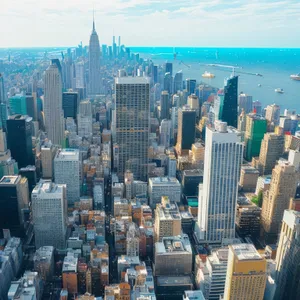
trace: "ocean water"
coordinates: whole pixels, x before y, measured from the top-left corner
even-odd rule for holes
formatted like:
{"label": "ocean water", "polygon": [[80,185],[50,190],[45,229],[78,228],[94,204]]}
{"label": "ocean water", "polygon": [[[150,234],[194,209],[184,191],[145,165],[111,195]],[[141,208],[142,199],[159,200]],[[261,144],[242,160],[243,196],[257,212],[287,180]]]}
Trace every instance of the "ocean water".
{"label": "ocean water", "polygon": [[[207,64],[217,64],[237,67],[235,71],[239,78],[239,92],[243,92],[253,96],[253,100],[259,100],[263,106],[274,103],[280,105],[282,114],[285,108],[290,109],[295,109],[300,114],[300,81],[295,81],[290,79],[290,75],[300,73],[300,49],[292,48],[285,49],[271,48],[183,48],[161,47],[132,47],[131,50],[135,53],[140,53],[141,58],[151,59],[154,63],[161,64],[165,62],[173,62],[173,74],[182,70],[184,78],[192,78],[197,80],[197,82],[203,81],[213,86],[221,88],[224,86],[224,79],[229,77],[232,72],[232,68],[217,67],[209,66]],[[216,77],[213,79],[204,79],[201,75],[206,71],[213,73]],[[283,88],[284,94],[275,93],[275,88]],[[262,74],[262,77],[244,73]],[[174,52],[178,54],[174,61]],[[257,87],[260,83],[261,87]]]}

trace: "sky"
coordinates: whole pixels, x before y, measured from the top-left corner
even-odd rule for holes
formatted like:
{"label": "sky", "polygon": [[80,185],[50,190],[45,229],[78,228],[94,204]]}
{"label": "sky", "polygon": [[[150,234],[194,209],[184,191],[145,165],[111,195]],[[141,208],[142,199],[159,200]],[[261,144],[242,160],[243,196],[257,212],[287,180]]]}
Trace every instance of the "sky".
{"label": "sky", "polygon": [[95,11],[96,30],[99,36],[100,44],[111,44],[112,35],[121,36],[121,43],[130,46],[219,47],[300,47],[299,29],[300,19],[300,0],[138,0],[27,0],[1,0],[0,11],[0,48],[17,47],[75,46],[82,41],[84,45],[88,44],[89,37],[92,27],[93,7]]}

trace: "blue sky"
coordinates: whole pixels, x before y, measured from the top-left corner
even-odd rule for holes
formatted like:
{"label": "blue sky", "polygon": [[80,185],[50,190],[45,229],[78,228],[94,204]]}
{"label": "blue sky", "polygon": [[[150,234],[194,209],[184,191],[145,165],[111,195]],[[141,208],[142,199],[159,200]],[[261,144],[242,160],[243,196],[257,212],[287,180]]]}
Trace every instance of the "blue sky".
{"label": "blue sky", "polygon": [[300,47],[299,29],[300,19],[300,0],[254,0],[250,1],[242,0],[101,0],[94,1],[82,0],[1,0],[0,19],[1,36],[0,41],[0,47],[66,46],[72,46],[77,44],[81,41],[87,45],[92,24],[93,6],[95,10],[96,29],[101,43],[111,43],[111,37],[113,33],[122,37],[122,43],[133,46],[175,46],[262,47]]}

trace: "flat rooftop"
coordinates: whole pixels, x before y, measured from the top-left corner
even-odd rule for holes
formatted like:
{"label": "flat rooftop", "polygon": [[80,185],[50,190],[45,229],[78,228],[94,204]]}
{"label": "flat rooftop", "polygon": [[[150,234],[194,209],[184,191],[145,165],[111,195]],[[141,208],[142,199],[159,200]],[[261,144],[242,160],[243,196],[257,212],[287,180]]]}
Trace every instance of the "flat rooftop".
{"label": "flat rooftop", "polygon": [[55,160],[79,160],[79,150],[77,149],[72,149],[68,148],[66,149],[62,149],[58,151],[56,155]]}
{"label": "flat rooftop", "polygon": [[180,185],[179,181],[174,177],[154,177],[149,179],[149,183],[156,184],[162,184],[160,185],[167,184],[171,184]]}
{"label": "flat rooftop", "polygon": [[233,250],[234,254],[237,258],[239,261],[256,260],[262,260],[262,258],[259,254],[254,245],[250,244],[234,244],[236,245],[231,245],[231,249]]}
{"label": "flat rooftop", "polygon": [[15,176],[3,176],[1,180],[0,181],[0,185],[13,185],[17,183],[19,176],[17,175]]}
{"label": "flat rooftop", "polygon": [[157,279],[157,283],[159,286],[168,285],[187,285],[187,284],[191,285],[193,284],[191,279],[190,276],[158,276]]}
{"label": "flat rooftop", "polygon": [[150,79],[147,77],[135,77],[126,76],[122,77],[119,77],[115,78],[115,83],[118,84],[148,84],[150,83]]}

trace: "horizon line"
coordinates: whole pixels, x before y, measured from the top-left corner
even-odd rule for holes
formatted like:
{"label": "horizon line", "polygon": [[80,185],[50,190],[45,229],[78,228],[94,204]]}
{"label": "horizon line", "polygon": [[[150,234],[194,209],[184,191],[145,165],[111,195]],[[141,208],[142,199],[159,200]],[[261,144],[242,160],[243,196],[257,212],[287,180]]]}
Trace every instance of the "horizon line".
{"label": "horizon line", "polygon": [[[127,48],[177,48],[181,49],[188,48],[193,48],[198,49],[209,48],[213,49],[215,48],[226,49],[230,48],[231,49],[300,49],[300,46],[294,47],[292,46],[288,47],[268,46],[270,47],[262,46],[145,46],[139,45],[141,46],[134,45],[136,46],[124,46]],[[32,49],[37,48],[35,49],[42,48],[55,48],[64,49],[73,48],[77,48],[79,44],[76,46],[22,46],[4,47],[0,47],[0,50],[15,49]],[[108,44],[101,44],[103,45],[107,45],[108,47]],[[82,46],[85,47],[89,45],[87,45]]]}

